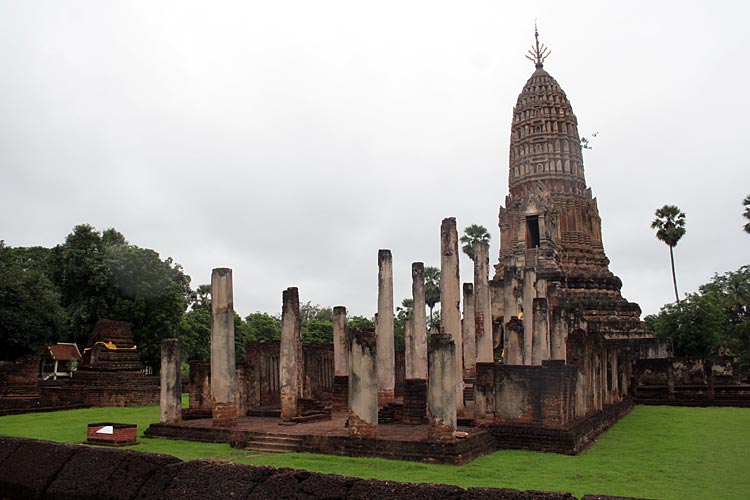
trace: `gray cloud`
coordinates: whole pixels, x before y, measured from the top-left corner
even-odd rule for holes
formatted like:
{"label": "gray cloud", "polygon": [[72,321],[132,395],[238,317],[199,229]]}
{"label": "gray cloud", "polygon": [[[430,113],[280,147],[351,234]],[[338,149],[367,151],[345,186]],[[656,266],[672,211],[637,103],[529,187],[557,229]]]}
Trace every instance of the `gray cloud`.
{"label": "gray cloud", "polygon": [[[656,208],[668,202],[688,212],[688,233],[675,250],[680,288],[688,293],[717,273],[745,265],[750,239],[741,232],[741,199],[750,192],[745,145],[747,105],[744,100],[747,5],[738,2],[706,5],[700,2],[610,4],[592,1],[573,7],[555,2],[507,6],[492,2],[380,2],[365,6],[349,2],[173,2],[48,2],[0,2],[0,67],[4,68],[0,98],[0,237],[11,245],[55,245],[79,222],[119,229],[134,243],[176,258],[197,285],[209,281],[212,267],[233,267],[237,310],[244,315],[256,310],[279,311],[281,289],[300,285],[301,298],[326,305],[347,305],[352,313],[371,315],[376,307],[377,249],[393,249],[397,301],[410,294],[410,263],[416,260],[438,266],[440,219],[455,215],[460,228],[475,222],[491,229],[493,261],[497,253],[497,211],[507,192],[507,164],[511,112],[519,91],[533,70],[523,56],[532,39],[533,20],[539,17],[541,38],[553,51],[545,66],[569,94],[583,136],[600,131],[584,158],[587,180],[599,202],[606,251],[624,284],[623,294],[650,313],[672,299],[667,250],[648,227]],[[461,262],[464,281],[472,277],[468,259]]]}

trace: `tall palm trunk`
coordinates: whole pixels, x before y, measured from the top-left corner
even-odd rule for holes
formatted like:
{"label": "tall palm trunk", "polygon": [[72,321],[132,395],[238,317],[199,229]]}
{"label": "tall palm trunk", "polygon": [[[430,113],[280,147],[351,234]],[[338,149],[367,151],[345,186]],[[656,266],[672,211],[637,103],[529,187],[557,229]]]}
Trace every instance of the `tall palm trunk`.
{"label": "tall palm trunk", "polygon": [[677,285],[674,261],[673,252],[673,246],[669,246],[670,253],[670,257],[672,273],[674,288],[675,295],[677,304],[679,305],[680,303]]}

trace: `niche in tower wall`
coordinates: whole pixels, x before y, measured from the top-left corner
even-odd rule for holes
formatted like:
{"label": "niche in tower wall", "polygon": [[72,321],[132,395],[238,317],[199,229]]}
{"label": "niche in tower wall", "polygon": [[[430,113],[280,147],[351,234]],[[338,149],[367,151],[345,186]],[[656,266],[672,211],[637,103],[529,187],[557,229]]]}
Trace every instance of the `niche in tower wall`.
{"label": "niche in tower wall", "polygon": [[536,215],[526,216],[526,248],[531,249],[539,247],[540,241],[540,236],[538,216]]}

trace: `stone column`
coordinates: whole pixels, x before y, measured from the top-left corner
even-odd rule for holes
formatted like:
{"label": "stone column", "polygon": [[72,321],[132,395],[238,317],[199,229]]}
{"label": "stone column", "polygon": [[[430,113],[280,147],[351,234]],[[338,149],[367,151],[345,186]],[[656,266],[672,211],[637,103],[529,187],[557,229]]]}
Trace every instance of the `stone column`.
{"label": "stone column", "polygon": [[464,379],[473,379],[476,374],[476,357],[475,318],[475,307],[474,288],[472,283],[463,283],[463,318],[461,323],[462,327],[463,351],[463,375]]}
{"label": "stone column", "polygon": [[279,368],[281,411],[281,420],[288,421],[298,416],[298,399],[302,388],[301,379],[302,355],[301,347],[300,324],[299,293],[297,287],[291,287],[283,291],[282,317]]}
{"label": "stone column", "polygon": [[455,217],[443,219],[441,226],[441,270],[440,285],[441,307],[441,332],[450,334],[454,342],[455,353],[456,383],[455,387],[456,395],[456,407],[459,414],[463,412],[463,364],[460,313],[460,291],[458,241]]}
{"label": "stone column", "polygon": [[450,334],[443,333],[441,334],[433,334],[430,347],[430,366],[428,390],[428,417],[429,423],[428,440],[444,442],[453,440],[457,422],[456,387],[457,383],[456,356],[455,343]]}
{"label": "stone column", "polygon": [[548,304],[546,298],[534,298],[532,302],[532,323],[533,339],[532,358],[531,365],[541,365],[543,361],[550,359],[549,325],[548,316]]}
{"label": "stone column", "polygon": [[476,362],[476,376],[474,386],[474,397],[475,401],[474,408],[474,420],[477,425],[488,423],[492,423],[494,419],[495,397],[495,362],[488,363]]}
{"label": "stone column", "polygon": [[390,250],[382,249],[378,251],[378,309],[376,326],[377,352],[378,401],[381,406],[393,401],[395,388],[395,363],[394,340],[392,255]]}
{"label": "stone column", "polygon": [[524,335],[525,335],[523,322],[514,316],[505,326],[505,356],[503,362],[508,365],[524,365]]}
{"label": "stone column", "polygon": [[178,339],[164,339],[161,343],[160,393],[160,423],[173,424],[181,422],[181,401],[182,397],[181,382],[181,370],[180,347]]}
{"label": "stone column", "polygon": [[350,437],[372,438],[376,437],[378,425],[378,381],[376,361],[377,357],[376,337],[373,331],[354,329],[349,332],[348,345],[351,363],[350,368],[351,377],[349,385],[348,401],[349,405],[349,433]]}
{"label": "stone column", "polygon": [[232,270],[227,268],[217,268],[212,270],[211,289],[211,386],[213,423],[217,426],[230,425],[235,421],[237,416],[236,399],[236,378],[233,299]]}
{"label": "stone column", "polygon": [[489,248],[488,243],[476,242],[474,246],[474,288],[475,310],[476,361],[489,363],[494,362],[493,346],[492,319],[489,282],[488,284]]}
{"label": "stone column", "polygon": [[332,405],[333,411],[345,411],[348,406],[347,400],[348,396],[349,364],[349,350],[347,345],[346,332],[346,316],[347,312],[345,306],[335,306],[333,312],[334,382],[333,389],[334,389]]}
{"label": "stone column", "polygon": [[423,263],[415,261],[412,265],[412,287],[413,309],[410,320],[411,324],[409,335],[405,335],[405,354],[406,358],[405,369],[405,379],[427,379],[427,340],[424,267]]}
{"label": "stone column", "polygon": [[566,359],[565,343],[567,338],[567,330],[568,328],[566,314],[565,310],[559,307],[553,307],[551,311],[551,325],[549,326],[550,344],[550,359]]}

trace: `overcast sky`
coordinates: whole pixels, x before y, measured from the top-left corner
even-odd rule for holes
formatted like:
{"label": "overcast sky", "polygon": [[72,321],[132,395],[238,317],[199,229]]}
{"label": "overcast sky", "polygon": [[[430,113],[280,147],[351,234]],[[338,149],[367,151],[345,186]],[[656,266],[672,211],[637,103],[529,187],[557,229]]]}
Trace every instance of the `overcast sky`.
{"label": "overcast sky", "polygon": [[[133,245],[150,248],[182,264],[194,287],[209,282],[212,267],[234,268],[235,309],[243,316],[258,310],[279,313],[283,288],[298,285],[302,302],[347,306],[350,313],[370,316],[376,311],[377,249],[393,251],[396,304],[410,295],[411,262],[439,266],[439,228],[443,217],[456,217],[459,229],[474,223],[486,226],[492,235],[491,264],[498,262],[498,210],[508,192],[508,154],[512,109],[534,67],[524,56],[533,41],[534,19],[538,19],[541,40],[553,51],[544,66],[570,98],[583,137],[599,132],[584,156],[587,183],[598,199],[605,248],[613,272],[623,279],[623,295],[651,314],[673,298],[667,246],[656,239],[650,225],[656,207],[674,203],[687,213],[687,233],[675,250],[680,293],[691,292],[715,275],[749,264],[750,236],[742,232],[742,199],[750,193],[748,67],[750,2],[497,2],[375,1],[137,2],[0,0],[0,236],[9,246],[56,245],[79,223],[119,229]],[[472,281],[470,260],[461,258],[462,281]]]}

